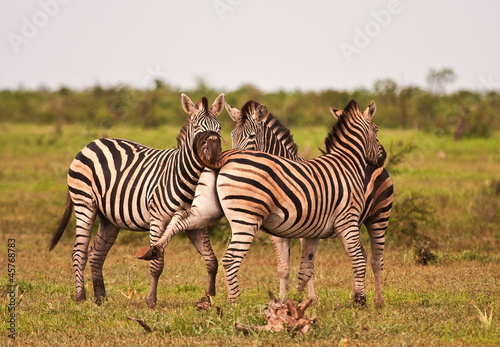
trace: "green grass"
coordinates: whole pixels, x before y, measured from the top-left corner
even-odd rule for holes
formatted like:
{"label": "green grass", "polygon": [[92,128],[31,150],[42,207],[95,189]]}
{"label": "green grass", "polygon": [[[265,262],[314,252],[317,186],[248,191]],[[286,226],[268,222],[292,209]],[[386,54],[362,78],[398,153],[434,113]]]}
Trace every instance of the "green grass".
{"label": "green grass", "polygon": [[[158,310],[149,312],[145,303],[149,282],[148,263],[134,259],[136,248],[148,244],[148,234],[122,231],[104,266],[104,274],[109,300],[101,306],[94,305],[90,272],[87,266],[85,278],[89,300],[82,304],[75,304],[71,253],[74,240],[74,219],[54,252],[47,253],[47,245],[64,208],[67,169],[76,153],[91,140],[103,136],[128,138],[158,148],[174,147],[178,129],[166,127],[144,130],[126,126],[117,126],[107,130],[87,129],[79,125],[64,126],[60,134],[55,126],[23,125],[8,123],[0,126],[0,253],[3,272],[0,276],[0,310],[1,342],[13,344],[8,337],[7,240],[15,237],[17,298],[16,309],[17,344],[25,346],[75,345],[79,346],[194,345],[264,346],[269,345],[313,345],[336,346],[345,338],[349,345],[422,345],[439,346],[500,345],[500,323],[498,305],[500,301],[500,231],[500,197],[495,185],[500,181],[500,135],[487,139],[467,139],[457,143],[451,139],[419,132],[380,129],[380,139],[388,151],[392,142],[394,152],[404,143],[412,142],[418,146],[398,168],[400,172],[392,176],[397,194],[393,211],[393,221],[401,222],[400,200],[417,195],[424,197],[433,212],[429,221],[418,221],[418,232],[435,241],[437,260],[427,266],[416,265],[414,250],[398,232],[396,222],[390,225],[385,254],[384,286],[385,308],[375,309],[373,302],[374,288],[373,277],[369,265],[366,278],[368,305],[364,309],[347,306],[352,277],[350,265],[338,240],[322,240],[317,254],[315,282],[320,300],[305,313],[318,319],[306,336],[278,333],[240,334],[234,330],[235,321],[245,324],[264,324],[263,309],[268,300],[268,291],[279,292],[274,252],[267,236],[259,234],[242,265],[239,276],[243,296],[237,304],[230,307],[221,270],[217,279],[217,295],[213,302],[221,311],[198,312],[194,305],[203,294],[206,276],[204,262],[183,234],[176,236],[166,250],[166,266],[160,281]],[[296,141],[304,156],[317,156],[328,129],[319,127],[294,130]],[[216,255],[221,259],[227,244],[228,232],[223,223],[212,231]],[[295,288],[300,256],[299,242],[293,241],[291,288]],[[150,334],[126,316],[142,319],[155,331]],[[122,294],[128,292],[129,280],[136,295],[131,299]],[[362,233],[363,243],[368,246],[368,236]],[[447,154],[445,159],[439,159],[439,150]],[[224,136],[229,148],[230,138],[227,131]]]}

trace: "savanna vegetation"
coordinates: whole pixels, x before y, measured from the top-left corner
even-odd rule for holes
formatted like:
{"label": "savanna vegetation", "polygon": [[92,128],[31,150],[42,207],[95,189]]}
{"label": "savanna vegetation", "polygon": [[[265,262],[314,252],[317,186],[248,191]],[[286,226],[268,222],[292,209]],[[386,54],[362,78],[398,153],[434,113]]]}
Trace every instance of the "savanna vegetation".
{"label": "savanna vegetation", "polygon": [[[378,121],[378,125],[384,128],[418,129],[441,135],[452,135],[457,139],[464,137],[487,137],[500,128],[500,117],[496,116],[500,105],[500,91],[488,90],[477,91],[461,90],[451,93],[445,93],[446,88],[456,77],[452,69],[430,70],[427,77],[428,87],[424,89],[418,86],[406,85],[398,85],[395,81],[388,79],[376,81],[371,89],[359,89],[351,91],[325,90],[315,92],[299,91],[290,92],[282,91],[266,93],[251,85],[245,85],[227,94],[226,99],[232,105],[242,105],[251,98],[264,104],[291,128],[307,126],[320,126],[331,123],[328,107],[343,107],[352,97],[364,106],[374,99],[384,114]],[[179,106],[179,94],[186,91],[172,86],[161,80],[156,79],[154,88],[144,90],[131,88],[127,86],[115,86],[105,87],[97,85],[90,89],[77,91],[62,87],[57,92],[42,88],[38,90],[0,90],[0,121],[18,122],[35,122],[45,124],[56,124],[59,128],[66,124],[82,124],[93,128],[104,129],[123,124],[152,128],[167,124],[179,126],[185,121],[184,113]],[[204,95],[213,100],[221,91],[209,87],[201,79],[195,90],[187,91],[189,95]],[[229,116],[222,120],[224,126],[228,129],[232,127]]]}
{"label": "savanna vegetation", "polygon": [[[373,303],[373,277],[369,264],[367,270],[367,308],[348,306],[352,274],[349,262],[338,239],[322,240],[317,254],[315,280],[319,301],[305,312],[317,318],[312,330],[305,335],[284,332],[245,334],[235,332],[234,323],[264,324],[263,308],[268,301],[268,291],[279,292],[274,252],[267,235],[259,234],[240,270],[241,301],[229,307],[223,276],[220,270],[212,311],[197,311],[195,304],[203,294],[206,274],[203,261],[184,235],[177,235],[166,249],[165,269],[160,281],[157,311],[148,311],[145,303],[149,282],[148,263],[134,259],[137,248],[148,244],[148,234],[122,231],[104,266],[104,274],[109,300],[99,307],[93,302],[92,287],[88,266],[85,278],[89,300],[76,305],[71,253],[74,240],[74,216],[60,244],[49,254],[46,246],[64,209],[67,170],[76,153],[91,140],[104,136],[127,138],[158,148],[172,148],[185,115],[179,103],[180,91],[157,80],[155,90],[136,90],[125,87],[109,88],[97,87],[84,91],[17,90],[0,92],[0,250],[2,254],[0,284],[0,320],[2,344],[15,344],[9,337],[9,305],[8,240],[15,239],[15,282],[16,344],[25,346],[64,345],[86,346],[185,345],[323,345],[327,346],[384,345],[421,345],[440,346],[499,345],[500,259],[500,120],[495,113],[500,99],[497,92],[458,92],[449,94],[436,82],[428,90],[397,86],[393,81],[379,81],[372,90],[264,93],[249,85],[226,94],[227,102],[238,107],[251,98],[262,102],[292,130],[301,156],[316,157],[332,122],[328,107],[343,107],[351,97],[363,105],[374,99],[379,109],[374,120],[380,127],[379,138],[388,153],[387,167],[394,181],[396,195],[388,233],[383,274],[385,306],[378,310]],[[210,231],[217,258],[222,258],[231,233],[223,220]],[[291,288],[295,286],[300,257],[298,242],[293,242]],[[219,92],[201,84],[197,90],[187,92],[194,100],[206,94],[212,100]],[[230,147],[231,120],[224,111],[221,115],[226,148]],[[154,330],[150,333],[127,317],[141,319]],[[362,230],[362,240],[369,253],[369,237]],[[291,297],[298,299],[294,289]]]}

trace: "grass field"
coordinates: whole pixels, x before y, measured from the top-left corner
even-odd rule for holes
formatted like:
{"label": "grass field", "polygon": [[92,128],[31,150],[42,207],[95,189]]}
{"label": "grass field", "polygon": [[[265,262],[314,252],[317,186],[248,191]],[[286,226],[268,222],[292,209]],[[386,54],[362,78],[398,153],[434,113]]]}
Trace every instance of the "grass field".
{"label": "grass field", "polygon": [[[74,217],[61,241],[52,253],[48,253],[47,244],[64,209],[67,170],[76,153],[90,141],[101,136],[128,138],[158,148],[172,148],[179,129],[166,126],[145,130],[124,126],[103,130],[88,128],[82,125],[67,125],[61,129],[46,125],[9,123],[0,125],[0,297],[1,344],[15,344],[9,337],[10,308],[8,261],[8,248],[15,249],[15,315],[16,344],[20,346],[69,345],[77,346],[198,345],[242,346],[293,345],[355,346],[412,345],[441,346],[500,345],[500,227],[500,134],[488,139],[467,139],[457,143],[450,138],[418,132],[381,129],[379,137],[389,153],[394,154],[411,141],[418,147],[406,155],[405,160],[391,171],[396,193],[393,216],[388,232],[383,275],[385,306],[377,310],[373,303],[373,275],[369,266],[367,273],[367,308],[347,306],[353,272],[338,239],[321,241],[317,256],[315,280],[319,301],[305,312],[310,316],[318,316],[313,328],[306,336],[281,333],[242,334],[235,331],[234,323],[264,324],[263,308],[268,301],[268,291],[279,292],[274,252],[266,234],[259,234],[242,265],[239,277],[243,298],[236,304],[230,307],[221,270],[217,280],[217,295],[213,302],[221,311],[198,312],[194,306],[204,292],[206,274],[203,261],[184,235],[176,236],[166,250],[165,269],[160,281],[158,309],[150,312],[145,303],[149,282],[148,263],[133,258],[137,248],[148,244],[148,234],[122,231],[104,266],[104,274],[109,300],[101,306],[94,305],[90,271],[87,266],[85,277],[89,301],[76,305],[71,255],[74,239]],[[304,128],[293,131],[303,156],[317,156],[327,132],[327,128]],[[426,266],[416,265],[415,233],[429,242],[434,259]],[[212,231],[215,254],[221,259],[228,242],[229,232],[223,222]],[[295,288],[300,252],[297,242],[293,242],[291,288]],[[142,319],[155,330],[150,334],[126,316]],[[362,233],[363,243],[368,246],[368,236]],[[230,137],[225,133],[226,147],[230,147]],[[15,247],[9,247],[9,239],[15,239]]]}

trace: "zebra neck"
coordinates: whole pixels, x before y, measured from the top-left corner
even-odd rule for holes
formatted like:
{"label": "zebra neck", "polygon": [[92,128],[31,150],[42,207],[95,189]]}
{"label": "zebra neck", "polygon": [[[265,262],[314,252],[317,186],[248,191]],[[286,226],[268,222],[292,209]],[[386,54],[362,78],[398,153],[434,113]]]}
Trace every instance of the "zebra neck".
{"label": "zebra neck", "polygon": [[[193,187],[196,185],[203,170],[204,166],[199,160],[194,153],[193,149],[188,144],[190,143],[188,139],[186,139],[186,143],[178,150],[173,159],[175,163],[173,166],[172,175],[169,179],[174,179],[180,183],[189,185]],[[168,179],[166,176],[165,179]]]}
{"label": "zebra neck", "polygon": [[332,155],[340,160],[344,166],[346,166],[351,172],[355,172],[357,176],[364,180],[365,173],[365,169],[367,165],[365,158],[364,153],[360,152],[361,149],[358,144],[353,142],[345,143],[339,141],[331,151]]}
{"label": "zebra neck", "polygon": [[264,139],[265,146],[264,147],[264,152],[282,157],[293,160],[299,160],[297,153],[297,147],[293,140],[290,136],[281,138],[276,134],[269,128],[265,128]]}

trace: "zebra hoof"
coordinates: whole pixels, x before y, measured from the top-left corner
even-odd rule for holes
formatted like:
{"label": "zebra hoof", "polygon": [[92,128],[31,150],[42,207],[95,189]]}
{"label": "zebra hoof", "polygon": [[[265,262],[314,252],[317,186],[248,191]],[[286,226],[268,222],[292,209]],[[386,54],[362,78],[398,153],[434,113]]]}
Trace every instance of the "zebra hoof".
{"label": "zebra hoof", "polygon": [[159,255],[157,251],[154,247],[141,247],[136,253],[136,258],[144,260],[153,260],[159,257],[157,256]]}
{"label": "zebra hoof", "polygon": [[81,303],[85,301],[86,299],[86,295],[85,291],[81,291],[83,292],[77,292],[75,299],[75,300],[77,303]]}
{"label": "zebra hoof", "polygon": [[362,295],[357,294],[356,293],[354,302],[357,306],[358,305],[361,307],[366,307],[366,295]]}

